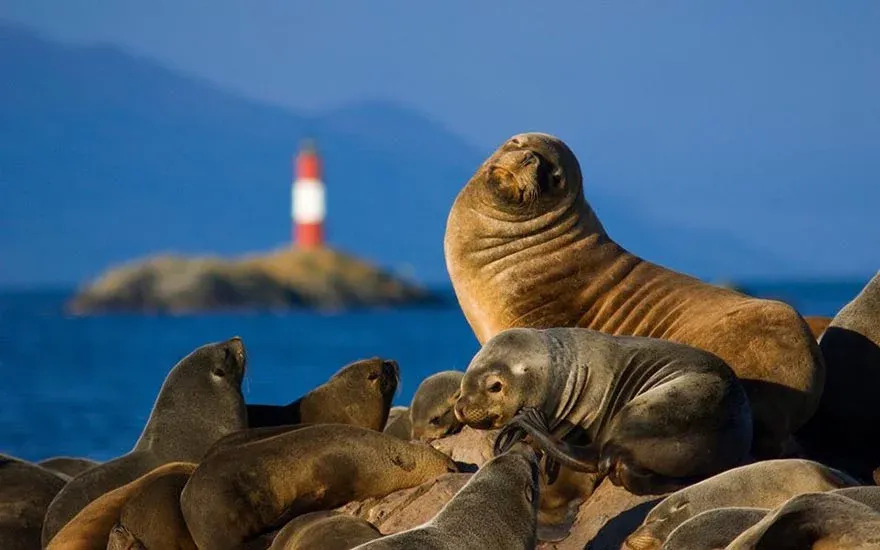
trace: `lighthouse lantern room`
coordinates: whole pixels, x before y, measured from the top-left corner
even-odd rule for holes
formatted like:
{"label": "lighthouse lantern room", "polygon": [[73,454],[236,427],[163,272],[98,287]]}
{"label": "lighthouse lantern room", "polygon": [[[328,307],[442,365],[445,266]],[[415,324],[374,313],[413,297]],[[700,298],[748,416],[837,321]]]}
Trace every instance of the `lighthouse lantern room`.
{"label": "lighthouse lantern room", "polygon": [[322,165],[313,140],[307,140],[302,145],[294,161],[295,178],[292,187],[292,207],[293,243],[295,247],[308,249],[324,246],[324,221],[326,213],[325,200],[325,191],[322,179]]}

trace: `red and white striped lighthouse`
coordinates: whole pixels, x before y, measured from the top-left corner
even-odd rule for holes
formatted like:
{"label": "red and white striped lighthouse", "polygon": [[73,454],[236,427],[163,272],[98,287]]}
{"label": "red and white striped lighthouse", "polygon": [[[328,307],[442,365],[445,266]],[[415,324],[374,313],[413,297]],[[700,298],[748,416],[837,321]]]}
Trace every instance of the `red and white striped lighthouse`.
{"label": "red and white striped lighthouse", "polygon": [[291,213],[293,225],[293,244],[301,248],[313,248],[322,246],[324,242],[324,220],[326,212],[325,201],[325,191],[321,176],[321,162],[313,142],[308,139],[301,147],[294,163],[295,177],[292,187],[292,208]]}

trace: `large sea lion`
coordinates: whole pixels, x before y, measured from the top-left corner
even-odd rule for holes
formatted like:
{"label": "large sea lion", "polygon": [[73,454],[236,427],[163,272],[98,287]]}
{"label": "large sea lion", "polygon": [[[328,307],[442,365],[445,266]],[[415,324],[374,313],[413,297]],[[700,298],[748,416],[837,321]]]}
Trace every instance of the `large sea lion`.
{"label": "large sea lion", "polygon": [[273,541],[270,550],[309,550],[313,549],[330,550],[348,550],[365,543],[380,538],[382,535],[377,528],[366,520],[335,511],[318,511],[299,516],[290,521],[276,536]]}
{"label": "large sea lion", "polygon": [[160,390],[144,430],[132,450],[127,454],[89,469],[70,481],[53,500],[47,512],[43,528],[42,540],[44,545],[69,521],[90,502],[111,490],[122,486],[165,463],[180,461],[187,462],[198,462],[213,443],[225,435],[246,427],[245,405],[241,392],[246,360],[245,348],[240,338],[236,337],[225,341],[201,346],[183,358],[171,369]]}
{"label": "large sea lion", "polygon": [[492,459],[480,468],[440,511],[432,520],[418,527],[404,531],[358,546],[357,550],[453,550],[470,549],[493,550],[532,550],[536,544],[536,521],[539,492],[537,458],[532,450],[524,446],[518,446]]}
{"label": "large sea lion", "polygon": [[714,550],[724,548],[743,532],[761,521],[772,510],[759,508],[739,507],[728,507],[709,510],[696,515],[683,523],[673,530],[662,546],[662,550]]}
{"label": "large sea lion", "polygon": [[214,550],[232,549],[268,531],[282,527],[286,522],[300,514],[337,507],[350,501],[384,496],[398,490],[416,486],[456,469],[454,462],[447,456],[427,445],[409,443],[371,429],[341,424],[319,424],[217,451],[199,465],[182,492],[181,505],[186,523],[198,547]]}
{"label": "large sea lion", "polygon": [[462,425],[454,413],[454,406],[464,372],[451,370],[436,373],[424,379],[418,387],[414,395],[410,408],[410,415],[412,426],[412,439],[428,442],[456,433],[461,429]]}
{"label": "large sea lion", "polygon": [[147,550],[197,550],[186,525],[180,509],[180,495],[192,472],[191,470],[169,473],[153,480],[136,491],[121,508],[118,521],[110,534],[107,550],[125,550],[134,544],[139,544]]}
{"label": "large sea lion", "polygon": [[[578,471],[608,475],[612,482],[636,494],[661,494],[740,464],[747,458],[752,436],[752,425],[747,397],[735,375],[721,359],[706,351],[670,341],[643,337],[615,336],[581,328],[531,329],[508,329],[491,338],[472,360],[462,380],[460,397],[454,411],[465,424],[481,429],[505,426],[498,438],[501,442],[512,429],[521,429],[559,463]],[[535,412],[518,414],[523,409]]]}
{"label": "large sea lion", "polygon": [[64,486],[66,481],[54,472],[43,467],[0,453],[0,548],[7,550],[26,550],[39,549],[41,544],[41,532],[44,515],[53,498]]}
{"label": "large sea lion", "polygon": [[45,550],[106,550],[113,528],[118,522],[124,506],[134,496],[157,480],[169,475],[190,474],[195,468],[197,464],[185,462],[172,462],[163,465],[118,488],[112,490],[92,501],[86,506],[52,538]]}
{"label": "large sea lion", "polygon": [[870,480],[873,469],[880,465],[880,407],[875,405],[877,389],[880,385],[880,272],[878,272],[857,295],[838,312],[826,329],[819,342],[827,367],[827,374],[824,392],[817,413],[797,435],[808,455],[822,461],[845,469],[864,480]]}
{"label": "large sea lion", "polygon": [[758,462],[742,466],[726,471],[669,495],[654,507],[647,515],[642,525],[627,538],[625,548],[632,550],[658,550],[677,527],[700,513],[717,508],[740,507],[773,509],[799,494],[827,491],[857,485],[857,481],[846,474],[813,461],[800,459],[778,459]]}
{"label": "large sea lion", "polygon": [[727,550],[801,550],[807,548],[818,550],[875,550],[880,547],[880,514],[866,505],[841,495],[826,492],[802,494],[791,499],[766,516],[759,522],[742,533],[727,546]]}
{"label": "large sea lion", "polygon": [[41,460],[37,464],[51,470],[72,478],[89,469],[100,464],[99,462],[90,459],[71,457],[59,456]]}
{"label": "large sea lion", "polygon": [[524,133],[507,140],[480,167],[458,195],[448,217],[444,246],[447,267],[462,310],[481,344],[502,330],[513,327],[585,327],[611,334],[657,337],[693,346],[719,355],[742,379],[750,399],[755,427],[754,453],[761,458],[779,457],[787,448],[791,435],[814,414],[824,381],[824,366],[819,349],[804,319],[793,308],[783,302],[752,298],[661,267],[631,254],[612,240],[585,198],[579,161],[563,141],[543,133]]}
{"label": "large sea lion", "polygon": [[399,368],[396,361],[376,357],[354,362],[342,368],[325,383],[286,406],[247,404],[248,425],[252,428],[309,423],[338,423],[354,425],[381,431],[386,423],[393,396],[398,386]]}

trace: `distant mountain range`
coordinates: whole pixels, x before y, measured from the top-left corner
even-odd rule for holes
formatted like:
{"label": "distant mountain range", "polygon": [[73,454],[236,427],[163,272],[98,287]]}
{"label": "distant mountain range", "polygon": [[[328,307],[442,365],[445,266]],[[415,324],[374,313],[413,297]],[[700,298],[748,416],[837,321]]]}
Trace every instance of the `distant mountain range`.
{"label": "distant mountain range", "polygon": [[[5,83],[0,93],[0,285],[73,285],[92,277],[113,264],[159,252],[237,254],[276,247],[289,239],[291,160],[302,137],[314,137],[324,159],[328,199],[328,238],[334,246],[435,285],[447,281],[442,246],[446,217],[455,195],[487,154],[444,128],[442,124],[406,107],[382,101],[367,101],[315,116],[297,113],[237,96],[201,80],[183,75],[106,45],[82,47],[50,42],[20,27],[0,26],[0,71]],[[707,231],[671,220],[645,220],[618,197],[590,187],[587,195],[611,235],[628,249],[662,264],[706,278],[793,273],[810,263],[781,257],[766,243],[747,242],[731,232]]]}

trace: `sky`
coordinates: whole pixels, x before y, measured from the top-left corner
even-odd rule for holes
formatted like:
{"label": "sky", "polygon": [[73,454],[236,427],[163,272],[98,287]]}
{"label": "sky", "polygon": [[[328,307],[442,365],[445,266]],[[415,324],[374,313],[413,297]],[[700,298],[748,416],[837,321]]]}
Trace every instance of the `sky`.
{"label": "sky", "polygon": [[[526,2],[519,0],[425,2],[332,0],[318,2],[215,0],[1,0],[0,19],[29,26],[52,39],[76,43],[108,42],[188,75],[198,76],[235,93],[300,112],[319,112],[370,99],[389,100],[415,108],[463,138],[486,155],[512,134],[530,130],[552,133],[568,141],[584,166],[586,194],[595,180],[629,202],[634,212],[649,212],[657,218],[654,191],[662,193],[694,228],[728,228],[745,223],[766,226],[767,240],[802,247],[812,231],[833,229],[844,235],[880,230],[863,221],[874,212],[880,169],[880,1],[858,0],[834,3],[809,0],[715,2],[587,1]],[[853,244],[852,257],[870,252]],[[859,270],[878,258],[874,249]]]}
{"label": "sky", "polygon": [[[876,105],[868,127],[858,112],[880,95],[880,2],[853,0],[843,3],[804,1],[681,2],[597,2],[570,0],[544,3],[515,0],[429,2],[326,0],[320,2],[195,0],[3,0],[0,4],[1,18],[29,25],[53,38],[75,42],[107,41],[245,95],[299,110],[323,110],[366,98],[392,99],[414,106],[485,150],[492,148],[508,136],[526,129],[542,129],[586,145],[594,139],[625,139],[630,130],[653,118],[658,122],[651,140],[674,143],[682,134],[695,141],[753,140],[756,147],[779,137],[821,140],[815,132],[831,137],[847,133],[853,141],[879,135]],[[594,135],[589,128],[614,120],[612,135]],[[616,98],[610,112],[602,108],[606,97]],[[810,117],[797,116],[806,108],[813,111]],[[752,135],[756,119],[762,135]],[[714,132],[716,125],[724,125],[723,136]]]}

